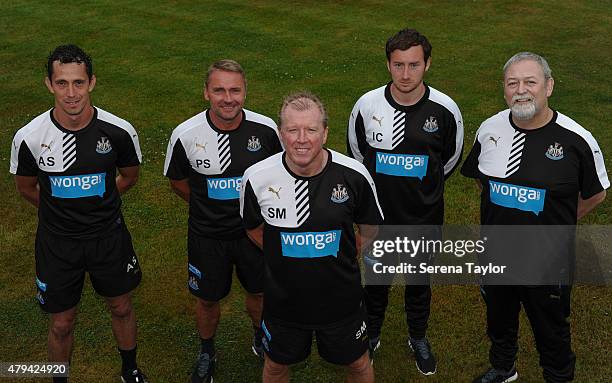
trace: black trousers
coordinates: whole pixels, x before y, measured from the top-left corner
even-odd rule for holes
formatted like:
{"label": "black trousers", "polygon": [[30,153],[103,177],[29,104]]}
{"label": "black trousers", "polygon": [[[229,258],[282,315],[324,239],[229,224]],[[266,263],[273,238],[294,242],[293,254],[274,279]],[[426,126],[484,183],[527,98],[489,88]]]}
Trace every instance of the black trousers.
{"label": "black trousers", "polygon": [[[404,306],[406,314],[406,319],[410,336],[417,339],[425,337],[430,313],[431,289],[429,285],[406,285],[404,293]],[[364,294],[369,323],[367,327],[370,339],[380,336],[382,325],[384,321],[385,313],[388,303],[389,285],[366,285],[364,288]]]}
{"label": "black trousers", "polygon": [[[404,291],[404,307],[406,314],[406,320],[410,337],[420,339],[426,336],[430,311],[431,298],[430,275],[426,273],[417,273],[403,275]],[[368,317],[368,334],[370,339],[380,336],[388,301],[389,289],[394,280],[393,275],[375,276],[372,270],[372,264],[366,260],[364,296]],[[441,225],[414,225],[410,226],[389,226],[384,233],[379,233],[379,239],[392,239],[399,238],[429,240],[440,240],[442,236]],[[426,250],[417,254],[395,253],[387,253],[374,261],[387,265],[399,265],[406,262],[417,268],[422,262],[430,265],[434,263],[434,253],[430,253]]]}
{"label": "black trousers", "polygon": [[518,349],[517,343],[519,323],[519,315],[522,304],[530,322],[540,358],[539,363],[543,370],[543,377],[548,382],[565,382],[573,380],[575,367],[575,355],[571,349],[571,336],[569,323],[571,286],[539,286],[535,287],[519,286],[491,286],[482,286],[481,291],[487,307],[487,332],[491,342],[489,357],[491,364],[494,368],[509,370],[513,366]]}

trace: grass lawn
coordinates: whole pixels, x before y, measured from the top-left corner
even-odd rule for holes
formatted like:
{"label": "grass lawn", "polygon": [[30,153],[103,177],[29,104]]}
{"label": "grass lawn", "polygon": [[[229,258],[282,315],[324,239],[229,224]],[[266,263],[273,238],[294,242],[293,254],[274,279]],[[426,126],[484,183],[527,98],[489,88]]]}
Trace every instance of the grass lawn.
{"label": "grass lawn", "polygon": [[[612,169],[611,97],[612,7],[610,1],[557,2],[535,1],[492,2],[476,1],[403,2],[383,1],[289,2],[283,1],[219,2],[95,1],[86,3],[76,2],[4,0],[0,2],[0,154],[0,192],[4,199],[0,209],[0,361],[45,361],[47,320],[35,303],[33,244],[37,223],[36,210],[19,197],[8,169],[11,141],[15,131],[52,105],[52,99],[43,84],[45,57],[57,44],[78,43],[93,57],[98,82],[92,97],[96,105],[132,122],[139,132],[144,158],[139,184],[124,197],[124,211],[145,276],[135,296],[139,328],[139,363],[154,382],[186,382],[198,347],[193,315],[193,299],[186,289],[186,205],[172,193],[161,171],[171,129],[203,109],[202,86],[205,69],[214,60],[231,57],[244,65],[249,82],[247,108],[275,117],[283,94],[304,88],[319,94],[328,106],[330,118],[330,147],[345,152],[345,123],[358,96],[388,81],[383,44],[389,36],[405,26],[415,27],[431,39],[433,62],[426,81],[452,97],[462,110],[466,131],[466,155],[480,122],[505,107],[502,96],[501,67],[517,51],[532,50],[548,58],[556,82],[551,105],[592,131],[606,156],[606,168]],[[429,336],[439,361],[437,375],[421,378],[406,348],[406,327],[403,316],[403,288],[394,287],[375,368],[378,382],[465,382],[486,368],[489,343],[485,333],[485,312],[476,286],[434,286]],[[576,286],[573,296],[572,323],[578,382],[608,382],[612,369],[612,287]],[[110,316],[87,282],[79,314],[72,368],[73,382],[119,382],[119,359],[110,329]],[[260,380],[261,364],[250,353],[251,328],[243,306],[243,292],[236,282],[230,296],[222,302],[222,321],[216,338],[219,358],[216,382],[248,382]],[[477,224],[479,201],[474,184],[457,173],[447,183],[447,223]],[[294,382],[341,382],[342,370],[324,362],[314,353],[308,360],[292,369]],[[522,317],[518,365],[521,381],[537,381],[542,378],[528,321]],[[607,225],[612,222],[612,203],[610,198],[583,222]]]}

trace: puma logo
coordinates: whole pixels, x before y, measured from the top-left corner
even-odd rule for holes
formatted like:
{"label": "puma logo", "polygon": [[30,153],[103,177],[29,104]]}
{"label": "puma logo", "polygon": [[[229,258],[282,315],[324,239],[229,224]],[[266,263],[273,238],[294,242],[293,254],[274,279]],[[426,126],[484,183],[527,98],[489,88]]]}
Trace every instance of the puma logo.
{"label": "puma logo", "polygon": [[201,144],[200,144],[196,142],[195,144],[196,148],[202,149],[205,153],[206,151],[206,147],[207,143]]}
{"label": "puma logo", "polygon": [[372,119],[377,122],[378,122],[380,127],[382,127],[382,121],[384,118],[384,116],[379,118],[374,115],[373,114]]}
{"label": "puma logo", "polygon": [[52,146],[53,142],[52,140],[49,144],[45,144],[43,143],[40,145],[42,150],[43,149],[44,149],[41,153],[41,155],[47,151],[51,151],[52,150]]}
{"label": "puma logo", "polygon": [[279,193],[282,188],[283,187],[279,187],[279,189],[278,190],[274,190],[271,185],[268,189],[268,191],[273,193],[278,197],[276,198],[280,199],[280,195]]}
{"label": "puma logo", "polygon": [[496,138],[492,136],[490,136],[489,139],[489,141],[491,141],[496,144],[495,145],[497,148],[498,142],[498,140],[502,137],[498,137]]}

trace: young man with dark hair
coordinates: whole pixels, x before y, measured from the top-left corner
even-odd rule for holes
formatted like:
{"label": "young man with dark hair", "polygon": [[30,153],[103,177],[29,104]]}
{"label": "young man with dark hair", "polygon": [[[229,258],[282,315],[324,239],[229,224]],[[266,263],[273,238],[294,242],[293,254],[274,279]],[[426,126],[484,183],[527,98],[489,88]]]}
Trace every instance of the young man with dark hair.
{"label": "young man with dark hair", "polygon": [[246,95],[246,80],[243,68],[234,60],[219,60],[209,67],[205,82],[204,97],[210,104],[210,108],[185,121],[173,131],[168,147],[164,170],[174,192],[189,203],[188,260],[188,289],[196,298],[196,321],[201,344],[201,349],[191,379],[192,383],[212,382],[216,360],[214,337],[220,318],[220,300],[230,293],[234,265],[239,279],[246,291],[245,305],[254,329],[252,350],[258,357],[263,357],[261,342],[262,336],[260,325],[263,294],[263,257],[260,251],[247,237],[240,218],[238,201],[242,177],[246,168],[282,150],[275,123],[270,118],[243,108]]}
{"label": "young man with dark hair", "polygon": [[423,53],[423,58],[425,63],[429,62],[429,59],[431,55],[432,47],[427,38],[414,29],[403,29],[387,40],[385,47],[385,51],[388,63],[391,61],[391,55],[394,51],[399,50],[404,51],[409,49],[412,47],[421,46]]}
{"label": "young man with dark hair", "polygon": [[47,70],[47,76],[50,80],[53,74],[54,64],[56,61],[62,64],[74,63],[83,64],[88,77],[91,80],[93,76],[93,66],[91,57],[76,45],[63,45],[65,46],[60,46],[49,54],[46,68]]}
{"label": "young man with dark hair", "polygon": [[[455,102],[448,96],[424,83],[423,79],[431,64],[431,46],[426,37],[413,29],[403,29],[389,39],[386,45],[387,67],[392,78],[388,84],[368,92],[359,99],[353,109],[349,120],[347,138],[349,155],[363,163],[375,181],[385,216],[384,225],[442,225],[444,217],[444,182],[452,173],[460,161],[463,145],[463,124],[461,114]],[[409,346],[413,349],[418,370],[427,376],[436,372],[436,361],[426,336],[431,297],[429,278],[424,281],[407,280],[405,290],[405,308],[409,333]],[[389,283],[369,284],[366,277],[365,292],[369,323],[368,328],[372,353],[380,346],[381,330],[388,301]],[[371,272],[371,268],[366,268],[366,276]],[[412,166],[404,166],[407,160]]]}
{"label": "young man with dark hair", "polygon": [[[10,172],[14,174],[18,192],[38,209],[39,222],[35,247],[37,298],[42,309],[50,314],[48,341],[48,360],[55,362],[70,362],[77,311],[86,272],[88,272],[94,289],[104,298],[111,312],[112,328],[122,360],[121,379],[125,382],[147,382],[146,378],[138,368],[136,362],[136,321],[130,293],[140,282],[142,273],[132,245],[131,237],[121,214],[121,195],[136,183],[142,158],[137,134],[131,124],[91,104],[90,95],[96,84],[90,57],[76,45],[64,45],[56,48],[48,57],[46,87],[54,95],[55,104],[52,109],[38,116],[16,133],[12,146]],[[54,382],[67,381],[67,378],[54,378]]]}
{"label": "young man with dark hair", "polygon": [[[554,83],[549,65],[542,56],[529,52],[519,52],[508,60],[503,71],[504,97],[509,108],[484,121],[476,133],[475,142],[461,170],[462,175],[475,179],[481,191],[481,225],[505,225],[571,227],[604,200],[609,182],[601,149],[592,134],[570,118],[550,108],[547,99],[552,95]],[[555,285],[501,285],[493,284],[483,285],[481,291],[487,308],[487,333],[491,341],[489,356],[491,368],[475,379],[475,383],[513,382],[518,376],[515,364],[520,310],[522,305],[530,321],[540,359],[544,380],[548,382],[567,382],[573,380],[576,358],[571,348],[570,307],[571,278],[561,278],[567,273],[557,273],[560,281],[554,280]],[[550,255],[544,250],[537,249],[549,262],[547,268],[553,264],[552,259],[558,257],[554,249]],[[524,237],[519,239],[529,245],[528,251],[542,240],[543,235],[530,242]],[[566,241],[576,233],[567,233],[561,238],[552,238],[556,242]],[[498,246],[508,247],[508,237],[505,233]],[[570,265],[574,256],[574,242],[570,239]],[[489,247],[496,243],[490,240]]]}

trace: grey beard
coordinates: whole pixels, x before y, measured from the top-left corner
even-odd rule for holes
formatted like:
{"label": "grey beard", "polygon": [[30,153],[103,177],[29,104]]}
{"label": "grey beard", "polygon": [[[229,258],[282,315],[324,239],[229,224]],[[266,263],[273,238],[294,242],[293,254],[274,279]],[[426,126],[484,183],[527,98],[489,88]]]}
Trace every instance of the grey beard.
{"label": "grey beard", "polygon": [[526,104],[521,104],[517,103],[513,104],[511,108],[512,116],[518,120],[530,120],[535,116],[536,112],[536,105],[534,100]]}

